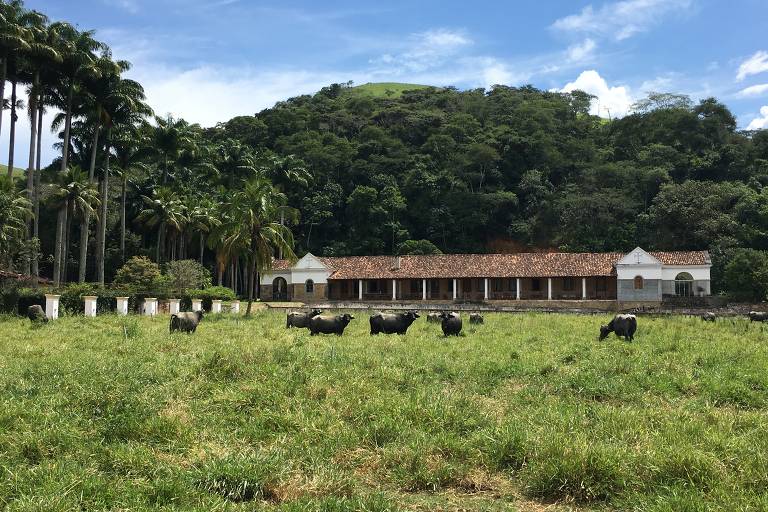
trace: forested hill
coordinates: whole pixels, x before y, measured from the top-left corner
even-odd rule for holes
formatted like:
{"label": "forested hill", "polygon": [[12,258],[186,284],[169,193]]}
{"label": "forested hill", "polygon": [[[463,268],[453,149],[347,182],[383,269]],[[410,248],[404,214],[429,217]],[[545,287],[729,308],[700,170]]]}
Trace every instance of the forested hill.
{"label": "forested hill", "polygon": [[694,104],[685,96],[655,94],[635,105],[634,114],[610,122],[588,114],[590,98],[584,93],[561,94],[528,87],[462,91],[451,88],[392,87],[388,94],[369,84],[361,88],[333,85],[312,96],[295,97],[250,117],[237,117],[205,133],[212,142],[233,138],[262,152],[268,150],[302,159],[312,178],[306,186],[287,181],[281,184],[291,203],[301,211],[296,231],[297,253],[309,250],[318,255],[375,254],[429,250],[429,244],[413,242],[427,239],[444,252],[484,252],[508,240],[517,247],[589,251],[628,250],[639,244],[647,249],[707,249],[716,257],[734,246],[766,249],[768,222],[768,162],[768,132],[746,133],[737,131],[734,115],[714,98]]}

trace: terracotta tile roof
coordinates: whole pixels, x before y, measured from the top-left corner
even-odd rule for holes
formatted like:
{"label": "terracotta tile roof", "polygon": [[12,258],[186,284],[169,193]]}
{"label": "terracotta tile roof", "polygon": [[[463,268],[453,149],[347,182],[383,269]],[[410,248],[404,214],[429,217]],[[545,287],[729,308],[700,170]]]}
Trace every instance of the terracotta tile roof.
{"label": "terracotta tile roof", "polygon": [[[530,277],[582,277],[615,275],[615,264],[626,254],[622,253],[517,253],[513,254],[459,254],[402,256],[396,269],[396,257],[389,256],[319,257],[331,272],[330,280],[353,279],[479,278]],[[694,252],[653,252],[653,256],[666,265],[691,265],[710,264],[709,256],[706,251]],[[273,265],[273,271],[287,270],[290,266],[286,260],[276,260]]]}
{"label": "terracotta tile roof", "polygon": [[711,260],[708,251],[674,251],[672,252],[651,252],[650,254],[660,261],[665,265],[711,265]]}

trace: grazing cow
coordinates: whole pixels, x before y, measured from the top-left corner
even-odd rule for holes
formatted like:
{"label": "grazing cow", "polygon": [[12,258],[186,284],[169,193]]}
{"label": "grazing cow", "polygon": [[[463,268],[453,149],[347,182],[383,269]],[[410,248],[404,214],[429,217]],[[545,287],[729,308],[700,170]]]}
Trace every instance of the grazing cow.
{"label": "grazing cow", "polygon": [[39,305],[30,305],[27,310],[27,316],[33,324],[40,323],[47,323],[48,319],[43,308]]}
{"label": "grazing cow", "polygon": [[410,325],[421,315],[414,311],[409,311],[404,313],[399,313],[389,314],[378,312],[370,316],[370,334],[375,335],[379,333],[392,334],[405,334]]}
{"label": "grazing cow", "polygon": [[632,341],[637,328],[637,320],[635,315],[627,314],[618,314],[610,321],[608,325],[602,325],[600,328],[600,335],[599,339],[602,341],[607,337],[609,333],[613,332],[619,337],[623,336],[626,341]]}
{"label": "grazing cow", "polygon": [[286,319],[286,328],[296,327],[299,328],[309,328],[309,320],[313,317],[321,314],[322,310],[318,309],[314,309],[307,312],[288,312]]}
{"label": "grazing cow", "polygon": [[454,335],[457,336],[460,334],[462,327],[462,322],[461,318],[459,314],[455,312],[444,312],[440,314],[441,318],[441,326],[444,336]]}
{"label": "grazing cow", "polygon": [[714,322],[716,321],[716,317],[715,313],[711,312],[705,312],[700,318],[704,321]]}
{"label": "grazing cow", "polygon": [[170,333],[177,331],[189,333],[194,333],[198,325],[203,318],[204,314],[200,309],[199,311],[189,312],[184,312],[172,314],[170,320]]}
{"label": "grazing cow", "polygon": [[326,334],[334,334],[341,336],[349,322],[355,317],[350,314],[344,314],[342,315],[318,315],[311,318],[309,324],[310,334],[314,336],[319,333]]}
{"label": "grazing cow", "polygon": [[768,312],[763,312],[751,311],[747,314],[751,322],[763,322],[768,321]]}
{"label": "grazing cow", "polygon": [[471,313],[469,318],[470,324],[483,324],[484,320],[482,315],[478,313]]}
{"label": "grazing cow", "polygon": [[428,313],[426,318],[428,323],[439,323],[441,320],[441,314],[436,312],[432,312]]}

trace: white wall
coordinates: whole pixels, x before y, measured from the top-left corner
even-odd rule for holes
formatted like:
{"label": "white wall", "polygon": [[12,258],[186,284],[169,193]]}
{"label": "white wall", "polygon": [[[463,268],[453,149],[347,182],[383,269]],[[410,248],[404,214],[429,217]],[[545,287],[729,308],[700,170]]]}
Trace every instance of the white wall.
{"label": "white wall", "polygon": [[679,273],[684,272],[690,273],[694,280],[710,280],[710,266],[666,266],[662,268],[662,279],[673,281]]}
{"label": "white wall", "polygon": [[330,272],[326,270],[312,269],[294,269],[292,272],[292,282],[297,284],[306,282],[306,280],[311,279],[313,280],[315,284],[327,284],[327,279],[330,275]]}
{"label": "white wall", "polygon": [[657,280],[662,279],[662,267],[658,264],[635,264],[623,265],[617,264],[617,278],[620,280],[631,280],[640,275],[644,280]]}
{"label": "white wall", "polygon": [[273,281],[278,277],[282,277],[286,280],[288,285],[292,284],[290,271],[281,271],[279,272],[273,272],[267,273],[265,272],[260,274],[260,283],[263,285],[272,285]]}

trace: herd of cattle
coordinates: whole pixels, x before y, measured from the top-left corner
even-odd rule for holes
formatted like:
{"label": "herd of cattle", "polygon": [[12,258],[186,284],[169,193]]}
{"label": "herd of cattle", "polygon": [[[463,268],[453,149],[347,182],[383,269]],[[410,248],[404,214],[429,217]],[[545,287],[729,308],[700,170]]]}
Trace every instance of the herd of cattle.
{"label": "herd of cattle", "polygon": [[[323,315],[321,309],[315,309],[305,312],[288,312],[286,319],[286,328],[308,328],[311,335],[324,334],[335,334],[341,336],[347,326],[355,318],[352,314]],[[400,313],[389,313],[375,312],[369,317],[371,335],[383,334],[405,334],[410,326],[420,315],[414,310]],[[601,325],[599,339],[603,340],[612,332],[628,341],[633,340],[637,327],[637,317],[631,314],[618,314],[606,325]],[[458,336],[462,330],[462,319],[460,313],[452,312],[429,312],[425,319],[430,323],[440,323],[444,336]],[[177,331],[193,334],[204,317],[204,311],[194,311],[172,314],[170,320],[170,333]],[[31,305],[27,311],[27,316],[34,324],[49,321],[40,305]],[[768,312],[750,311],[747,316],[751,322],[768,322]],[[480,313],[469,313],[469,324],[482,324],[484,320]],[[710,311],[700,316],[703,321],[716,321],[716,315]]]}

